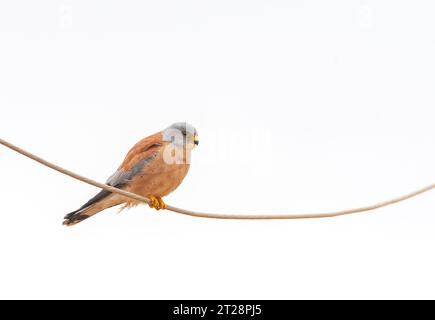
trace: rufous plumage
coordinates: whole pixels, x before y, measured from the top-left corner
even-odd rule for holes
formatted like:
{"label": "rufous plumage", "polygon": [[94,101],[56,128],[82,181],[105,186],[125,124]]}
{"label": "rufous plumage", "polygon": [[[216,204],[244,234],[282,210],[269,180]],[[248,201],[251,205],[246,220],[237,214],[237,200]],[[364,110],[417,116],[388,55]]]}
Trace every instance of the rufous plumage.
{"label": "rufous plumage", "polygon": [[[130,150],[118,170],[107,180],[106,184],[143,196],[148,197],[151,201],[149,206],[158,210],[165,209],[166,206],[162,198],[169,194],[179,187],[189,170],[190,166],[191,152],[195,146],[199,144],[197,132],[194,127],[184,122],[174,124],[162,131],[141,140]],[[108,208],[120,205],[124,208],[139,204],[138,201],[103,190],[79,209],[65,216],[63,224],[67,226],[72,226]]]}

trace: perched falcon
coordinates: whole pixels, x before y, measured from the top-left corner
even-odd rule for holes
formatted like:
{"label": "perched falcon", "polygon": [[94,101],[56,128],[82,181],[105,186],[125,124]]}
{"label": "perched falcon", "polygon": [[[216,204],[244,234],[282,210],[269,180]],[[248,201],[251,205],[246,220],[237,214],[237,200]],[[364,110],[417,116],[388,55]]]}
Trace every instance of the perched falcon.
{"label": "perched falcon", "polygon": [[[194,127],[186,123],[175,123],[164,130],[141,140],[129,151],[125,159],[119,168],[107,181],[108,185],[147,197],[151,200],[150,207],[160,210],[167,208],[162,198],[172,192],[180,185],[187,174],[190,166],[191,151],[199,144],[197,132]],[[108,208],[123,204],[123,208],[139,204],[138,201],[103,190],[79,209],[65,216],[63,224],[67,226],[72,226]]]}

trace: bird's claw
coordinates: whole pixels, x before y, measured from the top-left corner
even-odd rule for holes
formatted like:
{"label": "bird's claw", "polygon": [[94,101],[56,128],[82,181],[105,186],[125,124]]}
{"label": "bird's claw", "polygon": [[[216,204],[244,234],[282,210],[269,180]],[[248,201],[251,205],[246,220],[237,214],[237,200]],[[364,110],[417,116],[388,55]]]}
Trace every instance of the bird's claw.
{"label": "bird's claw", "polygon": [[150,195],[152,196],[149,196],[150,203],[148,205],[152,208],[156,209],[157,210],[161,210],[166,209],[166,205],[164,201],[163,201],[161,197],[157,197]]}

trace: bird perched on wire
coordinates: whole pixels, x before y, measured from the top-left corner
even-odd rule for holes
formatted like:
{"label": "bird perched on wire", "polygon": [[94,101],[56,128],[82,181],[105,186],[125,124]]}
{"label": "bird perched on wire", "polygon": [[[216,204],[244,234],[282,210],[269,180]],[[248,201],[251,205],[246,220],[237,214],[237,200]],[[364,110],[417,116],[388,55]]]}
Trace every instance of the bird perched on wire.
{"label": "bird perched on wire", "polygon": [[[129,151],[124,161],[115,173],[107,180],[106,184],[146,197],[150,199],[149,206],[158,210],[165,209],[166,206],[162,198],[175,190],[182,182],[189,170],[190,166],[191,152],[199,143],[197,131],[192,125],[183,122],[174,124],[162,131],[141,140]],[[67,226],[72,226],[108,208],[123,204],[122,209],[139,204],[138,201],[103,190],[79,209],[65,216],[63,224]]]}

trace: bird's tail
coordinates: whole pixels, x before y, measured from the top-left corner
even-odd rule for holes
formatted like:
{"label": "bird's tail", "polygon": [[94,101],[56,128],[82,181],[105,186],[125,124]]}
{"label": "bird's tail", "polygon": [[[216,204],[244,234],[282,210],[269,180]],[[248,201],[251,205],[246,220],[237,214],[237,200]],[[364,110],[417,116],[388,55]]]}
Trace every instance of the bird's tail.
{"label": "bird's tail", "polygon": [[95,212],[91,212],[92,208],[93,207],[89,207],[89,208],[72,212],[68,214],[64,217],[63,225],[68,226],[72,226],[81,222],[87,219],[98,212],[94,210]]}
{"label": "bird's tail", "polygon": [[103,190],[79,209],[68,214],[64,218],[63,225],[68,226],[72,226],[77,224],[89,218],[103,210],[117,205],[121,203],[113,194],[107,191]]}

